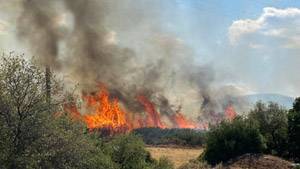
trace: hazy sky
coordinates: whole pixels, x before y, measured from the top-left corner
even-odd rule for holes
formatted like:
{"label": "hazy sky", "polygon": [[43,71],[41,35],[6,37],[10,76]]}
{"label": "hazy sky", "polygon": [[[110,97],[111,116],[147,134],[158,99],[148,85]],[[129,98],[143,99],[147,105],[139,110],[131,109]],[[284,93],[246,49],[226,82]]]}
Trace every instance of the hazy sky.
{"label": "hazy sky", "polygon": [[[199,64],[205,64],[212,65],[216,72],[218,83],[235,85],[247,93],[275,93],[293,96],[300,95],[300,4],[300,0],[186,0],[125,0],[120,2],[120,5],[112,7],[112,12],[108,14],[108,21],[107,26],[112,32],[112,41],[116,41],[124,46],[131,47],[138,51],[140,44],[147,36],[152,36],[156,33],[163,34],[174,37],[190,48],[195,54],[195,58]],[[20,0],[0,0],[0,48],[1,52],[15,51],[29,53],[25,48],[23,44],[18,42],[16,35],[16,19],[20,12],[19,6]],[[126,19],[126,23],[121,21]]]}

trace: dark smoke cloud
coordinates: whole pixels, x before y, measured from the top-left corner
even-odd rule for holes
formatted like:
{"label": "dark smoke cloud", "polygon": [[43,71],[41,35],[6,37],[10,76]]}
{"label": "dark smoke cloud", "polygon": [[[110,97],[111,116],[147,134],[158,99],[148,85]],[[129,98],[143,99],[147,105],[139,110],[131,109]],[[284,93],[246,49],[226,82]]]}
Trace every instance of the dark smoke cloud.
{"label": "dark smoke cloud", "polygon": [[19,37],[27,43],[29,44],[34,54],[39,56],[40,62],[44,65],[50,65],[55,68],[60,66],[58,60],[58,42],[60,38],[61,34],[57,25],[56,20],[58,16],[55,7],[53,6],[53,2],[45,0],[26,0],[22,2],[23,10],[19,18],[18,25],[17,24],[18,33]]}
{"label": "dark smoke cloud", "polygon": [[[214,69],[208,65],[204,66],[195,64],[193,51],[180,40],[157,29],[150,29],[147,33],[149,38],[139,42],[138,49],[133,49],[122,47],[111,37],[112,31],[108,29],[109,18],[106,16],[112,16],[116,6],[120,8],[120,1],[85,0],[64,0],[60,1],[56,0],[51,1],[47,0],[24,0],[22,4],[23,10],[18,23],[19,37],[30,44],[30,46],[35,55],[39,56],[42,65],[50,65],[53,71],[62,71],[74,80],[79,83],[84,90],[91,91],[96,90],[95,86],[100,82],[105,84],[109,89],[114,97],[117,97],[130,111],[137,112],[143,111],[142,107],[136,100],[137,95],[143,94],[158,106],[162,114],[171,115],[182,108],[182,112],[193,113],[197,115],[201,112],[205,115],[211,112],[220,112],[225,99],[220,102],[220,98],[228,98],[235,89],[231,89],[225,92],[213,86],[215,81]],[[117,16],[112,19],[113,24],[119,18],[126,27],[133,29],[140,26],[133,24],[157,23],[148,21],[153,18],[146,17],[144,22],[142,16],[135,15],[133,7],[131,13],[137,22],[135,23],[123,21],[126,16],[121,16],[121,11],[116,11]],[[66,15],[70,15],[71,20],[63,30],[58,18]],[[60,46],[63,44],[64,48]]]}
{"label": "dark smoke cloud", "polygon": [[71,49],[69,54],[70,59],[69,60],[73,70],[72,70],[78,77],[82,81],[86,81],[89,83],[96,83],[100,78],[102,82],[109,85],[115,85],[115,79],[121,79],[122,75],[128,73],[127,61],[134,56],[134,52],[129,49],[120,48],[113,44],[109,44],[106,39],[108,32],[103,24],[104,17],[106,8],[105,3],[98,3],[98,1],[88,1],[88,2],[80,0],[65,0],[66,8],[74,15],[74,29],[70,40],[69,49]]}

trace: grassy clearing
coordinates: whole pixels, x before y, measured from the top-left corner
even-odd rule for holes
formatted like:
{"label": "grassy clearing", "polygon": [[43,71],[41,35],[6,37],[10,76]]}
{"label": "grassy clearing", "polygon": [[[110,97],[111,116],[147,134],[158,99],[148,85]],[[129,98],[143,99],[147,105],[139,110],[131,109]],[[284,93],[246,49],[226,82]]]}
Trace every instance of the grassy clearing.
{"label": "grassy clearing", "polygon": [[175,165],[176,169],[177,168],[181,165],[188,162],[189,160],[197,158],[203,151],[203,149],[201,148],[183,148],[165,147],[147,147],[146,149],[150,152],[152,157],[156,159],[160,159],[159,158],[164,156],[171,160]]}

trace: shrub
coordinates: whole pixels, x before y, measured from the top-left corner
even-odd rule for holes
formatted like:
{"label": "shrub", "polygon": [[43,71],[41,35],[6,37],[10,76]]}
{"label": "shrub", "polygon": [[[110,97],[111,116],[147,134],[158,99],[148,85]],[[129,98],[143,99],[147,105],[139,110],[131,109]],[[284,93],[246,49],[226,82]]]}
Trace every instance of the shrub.
{"label": "shrub", "polygon": [[288,129],[287,110],[275,103],[271,102],[267,105],[261,102],[258,102],[253,110],[250,111],[249,116],[248,118],[254,122],[257,123],[259,128],[260,132],[264,137],[265,138],[267,147],[266,152],[274,155],[285,156],[287,155],[287,148],[288,142],[287,144],[288,136]]}
{"label": "shrub", "polygon": [[151,158],[150,153],[145,150],[143,141],[138,137],[134,135],[130,134],[126,135],[121,135],[117,136],[107,143],[103,145],[103,149],[104,148],[106,153],[110,155],[113,161],[122,169],[142,169],[152,167],[155,161]]}
{"label": "shrub", "polygon": [[298,162],[300,161],[300,98],[297,98],[294,103],[293,105],[293,109],[291,109],[288,115],[288,133],[289,149],[289,153],[291,158]]}
{"label": "shrub", "polygon": [[205,160],[210,164],[214,165],[220,162],[225,162],[232,158],[233,158],[246,153],[260,153],[266,148],[265,143],[263,137],[260,133],[258,127],[250,122],[239,117],[231,122],[222,121],[218,126],[213,128],[208,132],[207,139],[207,143],[206,148],[202,157]]}

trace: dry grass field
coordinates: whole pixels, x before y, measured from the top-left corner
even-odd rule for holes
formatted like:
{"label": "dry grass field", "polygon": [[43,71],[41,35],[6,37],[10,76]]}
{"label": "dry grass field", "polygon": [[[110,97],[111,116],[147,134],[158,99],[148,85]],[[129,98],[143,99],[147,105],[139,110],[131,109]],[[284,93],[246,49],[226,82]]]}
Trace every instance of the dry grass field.
{"label": "dry grass field", "polygon": [[150,151],[151,154],[153,158],[158,159],[164,156],[171,160],[175,165],[176,168],[192,159],[194,159],[198,157],[203,151],[203,149],[201,148],[182,148],[164,147],[147,147],[147,150]]}

